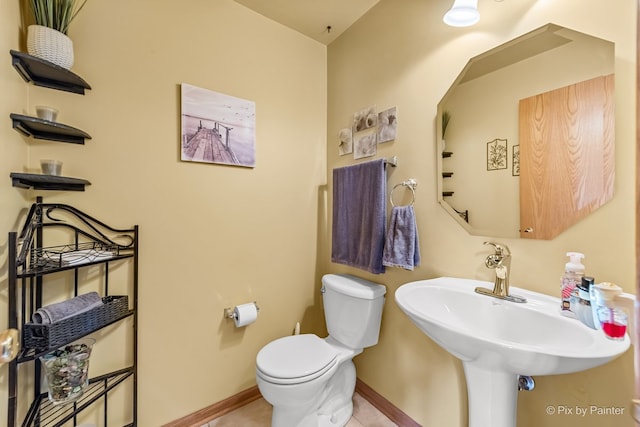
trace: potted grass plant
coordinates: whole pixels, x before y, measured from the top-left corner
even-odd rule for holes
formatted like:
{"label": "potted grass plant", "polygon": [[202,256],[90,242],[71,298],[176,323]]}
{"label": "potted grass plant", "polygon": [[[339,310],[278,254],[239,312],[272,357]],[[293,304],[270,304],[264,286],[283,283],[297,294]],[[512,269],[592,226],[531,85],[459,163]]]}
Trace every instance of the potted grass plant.
{"label": "potted grass plant", "polygon": [[67,34],[71,23],[84,6],[88,0],[28,0],[29,6],[33,16],[34,25],[30,25],[27,30],[27,49],[29,54],[51,62],[62,67],[70,69],[74,63],[73,43]]}
{"label": "potted grass plant", "polygon": [[445,135],[447,127],[451,118],[451,114],[448,110],[444,110],[442,113],[442,118],[441,116],[442,122],[442,131],[441,148],[444,153],[445,150]]}

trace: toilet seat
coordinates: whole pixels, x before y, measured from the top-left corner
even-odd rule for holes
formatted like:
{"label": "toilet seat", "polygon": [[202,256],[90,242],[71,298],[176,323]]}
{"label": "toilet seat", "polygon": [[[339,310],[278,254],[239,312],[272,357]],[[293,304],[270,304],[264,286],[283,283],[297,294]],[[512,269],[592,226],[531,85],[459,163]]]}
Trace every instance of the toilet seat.
{"label": "toilet seat", "polygon": [[337,362],[338,351],[324,340],[313,334],[304,334],[284,337],[271,342],[260,350],[257,357],[257,374],[267,381],[278,384],[296,384],[310,381],[321,376],[333,367]]}

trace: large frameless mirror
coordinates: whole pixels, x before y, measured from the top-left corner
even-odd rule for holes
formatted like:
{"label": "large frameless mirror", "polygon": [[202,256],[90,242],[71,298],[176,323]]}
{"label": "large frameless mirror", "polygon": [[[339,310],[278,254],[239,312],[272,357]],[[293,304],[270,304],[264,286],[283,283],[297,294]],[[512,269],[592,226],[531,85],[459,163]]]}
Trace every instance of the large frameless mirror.
{"label": "large frameless mirror", "polygon": [[614,165],[614,43],[550,23],[471,59],[438,105],[437,130],[438,197],[442,206],[471,234],[498,237],[518,237],[550,240],[613,197]]}

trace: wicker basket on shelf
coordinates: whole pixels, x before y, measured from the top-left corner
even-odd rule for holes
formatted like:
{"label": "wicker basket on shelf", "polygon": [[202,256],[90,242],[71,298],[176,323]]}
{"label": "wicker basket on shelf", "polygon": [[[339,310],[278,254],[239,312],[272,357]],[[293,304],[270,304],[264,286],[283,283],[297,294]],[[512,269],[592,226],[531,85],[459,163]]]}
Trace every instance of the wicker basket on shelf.
{"label": "wicker basket on shelf", "polygon": [[23,329],[23,348],[28,349],[52,349],[64,345],[99,329],[124,317],[130,313],[128,306],[128,296],[112,296],[102,297],[103,305],[52,324],[26,323]]}

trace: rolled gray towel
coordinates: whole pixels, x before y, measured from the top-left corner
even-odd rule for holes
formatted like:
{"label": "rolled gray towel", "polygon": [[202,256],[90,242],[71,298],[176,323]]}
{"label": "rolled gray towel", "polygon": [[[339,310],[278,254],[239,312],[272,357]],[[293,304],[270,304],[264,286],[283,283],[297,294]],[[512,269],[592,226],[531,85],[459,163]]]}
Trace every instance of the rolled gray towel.
{"label": "rolled gray towel", "polygon": [[45,324],[52,324],[81,313],[90,310],[103,304],[102,299],[97,292],[90,292],[59,303],[51,304],[40,308],[33,314],[32,319],[34,323]]}

